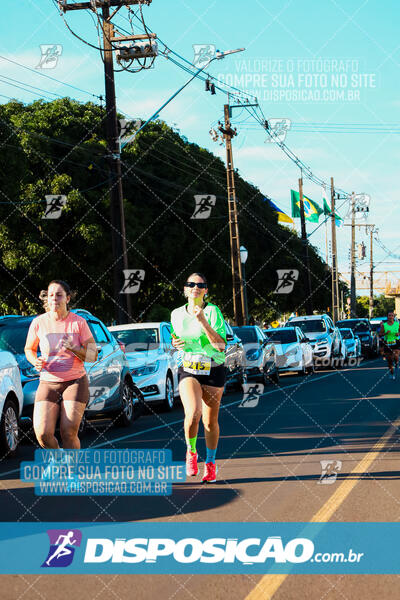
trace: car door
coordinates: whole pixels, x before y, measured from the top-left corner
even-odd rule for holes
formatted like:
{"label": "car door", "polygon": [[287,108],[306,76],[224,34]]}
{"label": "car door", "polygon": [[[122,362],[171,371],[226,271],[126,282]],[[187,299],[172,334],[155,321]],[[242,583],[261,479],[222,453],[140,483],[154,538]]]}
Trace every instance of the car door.
{"label": "car door", "polygon": [[86,363],[88,374],[90,390],[90,398],[88,406],[88,410],[100,410],[111,407],[119,404],[119,395],[121,372],[121,363],[117,355],[117,343],[107,331],[105,327],[100,321],[93,319],[89,319],[88,324],[96,344],[98,351],[98,357],[96,363]]}
{"label": "car door", "polygon": [[229,324],[225,322],[227,341],[225,352],[225,366],[229,376],[234,373],[237,367],[238,363],[238,348],[235,339],[234,333]]}
{"label": "car door", "polygon": [[308,343],[304,341],[306,338],[305,334],[301,330],[300,328],[296,327],[297,341],[300,347],[300,351],[302,356],[302,367],[306,367],[309,366],[312,359],[312,352],[311,347]]}
{"label": "car door", "polygon": [[176,351],[171,342],[171,331],[169,325],[163,322],[160,326],[160,336],[162,351],[160,354],[160,358],[163,362],[162,367],[164,372],[166,373],[168,369],[171,371],[173,378],[174,394],[177,394],[178,386],[178,369],[176,359]]}

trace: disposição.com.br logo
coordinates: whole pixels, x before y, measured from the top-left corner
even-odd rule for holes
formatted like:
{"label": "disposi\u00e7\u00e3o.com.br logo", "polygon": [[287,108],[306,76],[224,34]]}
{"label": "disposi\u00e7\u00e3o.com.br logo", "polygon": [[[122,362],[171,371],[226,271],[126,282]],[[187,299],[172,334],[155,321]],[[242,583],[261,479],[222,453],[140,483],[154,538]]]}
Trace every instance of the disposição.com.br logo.
{"label": "disposi\u00e7\u00e3o.com.br logo", "polygon": [[66,529],[64,530],[58,529],[47,530],[50,543],[50,547],[46,558],[41,567],[46,568],[52,567],[54,568],[67,567],[72,563],[75,553],[75,549],[81,545],[82,537],[81,531],[77,529]]}

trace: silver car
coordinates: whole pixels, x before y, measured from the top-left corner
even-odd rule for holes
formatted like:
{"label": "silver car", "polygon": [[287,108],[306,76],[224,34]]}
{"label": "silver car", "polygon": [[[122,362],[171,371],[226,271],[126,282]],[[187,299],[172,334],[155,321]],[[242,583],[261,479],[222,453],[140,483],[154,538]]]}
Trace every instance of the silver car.
{"label": "silver car", "polygon": [[245,369],[248,380],[255,379],[261,380],[265,385],[269,382],[274,383],[279,383],[279,373],[277,363],[277,352],[274,343],[268,341],[259,326],[232,327],[235,334],[239,337],[243,344],[245,351]]}
{"label": "silver car", "polygon": [[169,322],[151,322],[147,323],[128,324],[108,327],[110,331],[120,344],[126,355],[133,380],[143,394],[146,403],[162,403],[164,410],[170,410],[174,407],[175,399],[178,394],[178,368],[176,360],[177,354],[171,343],[171,327]]}

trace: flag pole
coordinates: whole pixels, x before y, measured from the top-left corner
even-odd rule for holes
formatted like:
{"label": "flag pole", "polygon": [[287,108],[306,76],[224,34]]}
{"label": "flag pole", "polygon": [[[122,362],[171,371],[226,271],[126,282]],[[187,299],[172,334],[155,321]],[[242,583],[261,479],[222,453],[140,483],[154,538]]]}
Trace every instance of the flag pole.
{"label": "flag pole", "polygon": [[308,291],[308,295],[305,302],[306,306],[306,310],[308,315],[313,315],[312,291],[311,276],[310,267],[309,252],[307,235],[306,230],[304,207],[303,196],[303,185],[302,172],[299,181],[298,179],[299,185],[300,209],[301,231],[301,237],[303,249],[303,254],[304,264],[306,268],[307,273]]}

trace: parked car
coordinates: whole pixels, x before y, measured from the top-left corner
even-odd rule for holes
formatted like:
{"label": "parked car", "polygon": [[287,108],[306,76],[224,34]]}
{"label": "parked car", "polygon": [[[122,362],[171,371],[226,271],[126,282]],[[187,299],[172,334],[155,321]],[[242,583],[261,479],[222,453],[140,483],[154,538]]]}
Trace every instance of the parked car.
{"label": "parked car", "polygon": [[1,457],[10,457],[15,455],[19,441],[19,423],[23,405],[23,395],[19,367],[16,359],[13,354],[7,351],[0,351],[0,452]]}
{"label": "parked car", "polygon": [[171,323],[165,322],[156,322],[129,324],[108,327],[118,342],[125,346],[125,351],[132,377],[142,394],[146,403],[161,403],[164,409],[168,411],[174,407],[175,399],[178,394],[178,379],[177,352],[171,342]]}
{"label": "parked car", "polygon": [[362,354],[365,356],[370,357],[378,354],[379,346],[378,335],[371,327],[368,318],[354,318],[352,319],[347,319],[339,321],[336,324],[338,328],[350,328],[353,330],[354,334],[358,336],[361,342]]}
{"label": "parked car", "polygon": [[[139,411],[143,401],[143,396],[132,380],[127,359],[119,345],[103,323],[88,311],[74,308],[73,312],[83,317],[87,322],[96,343],[98,351],[97,362],[84,364],[89,380],[90,397],[81,426],[82,431],[87,417],[91,418],[101,416],[111,417],[117,425],[130,426]],[[32,417],[34,399],[39,381],[39,374],[31,363],[27,361],[24,352],[24,348],[29,327],[34,317],[14,316],[0,317],[0,350],[6,350],[14,354],[20,368],[23,393],[24,399],[22,417]]]}
{"label": "parked car", "polygon": [[235,333],[230,325],[225,320],[226,332],[226,338],[227,342],[225,350],[226,360],[225,359],[226,379],[226,387],[232,384],[238,387],[240,387],[247,382],[246,361],[244,346],[240,338]]}
{"label": "parked car", "polygon": [[277,351],[277,363],[279,371],[297,371],[300,376],[305,374],[314,372],[313,349],[308,339],[299,327],[281,327],[283,328],[268,329],[263,331],[269,341],[274,343]]}
{"label": "parked car", "polygon": [[326,314],[292,317],[286,322],[286,326],[298,326],[303,332],[308,339],[313,349],[314,363],[316,365],[320,364],[324,365],[333,364],[333,362],[341,357],[341,342],[338,331],[330,317]]}
{"label": "parked car", "polygon": [[361,356],[361,342],[358,336],[356,336],[351,328],[340,328],[340,332],[345,345],[347,350],[347,357],[353,357],[357,358]]}
{"label": "parked car", "polygon": [[244,326],[242,327],[234,327],[232,328],[242,342],[245,350],[246,368],[247,379],[262,379],[263,383],[271,382],[278,383],[279,379],[279,373],[277,365],[277,352],[274,344],[268,341],[265,337],[259,326]]}

